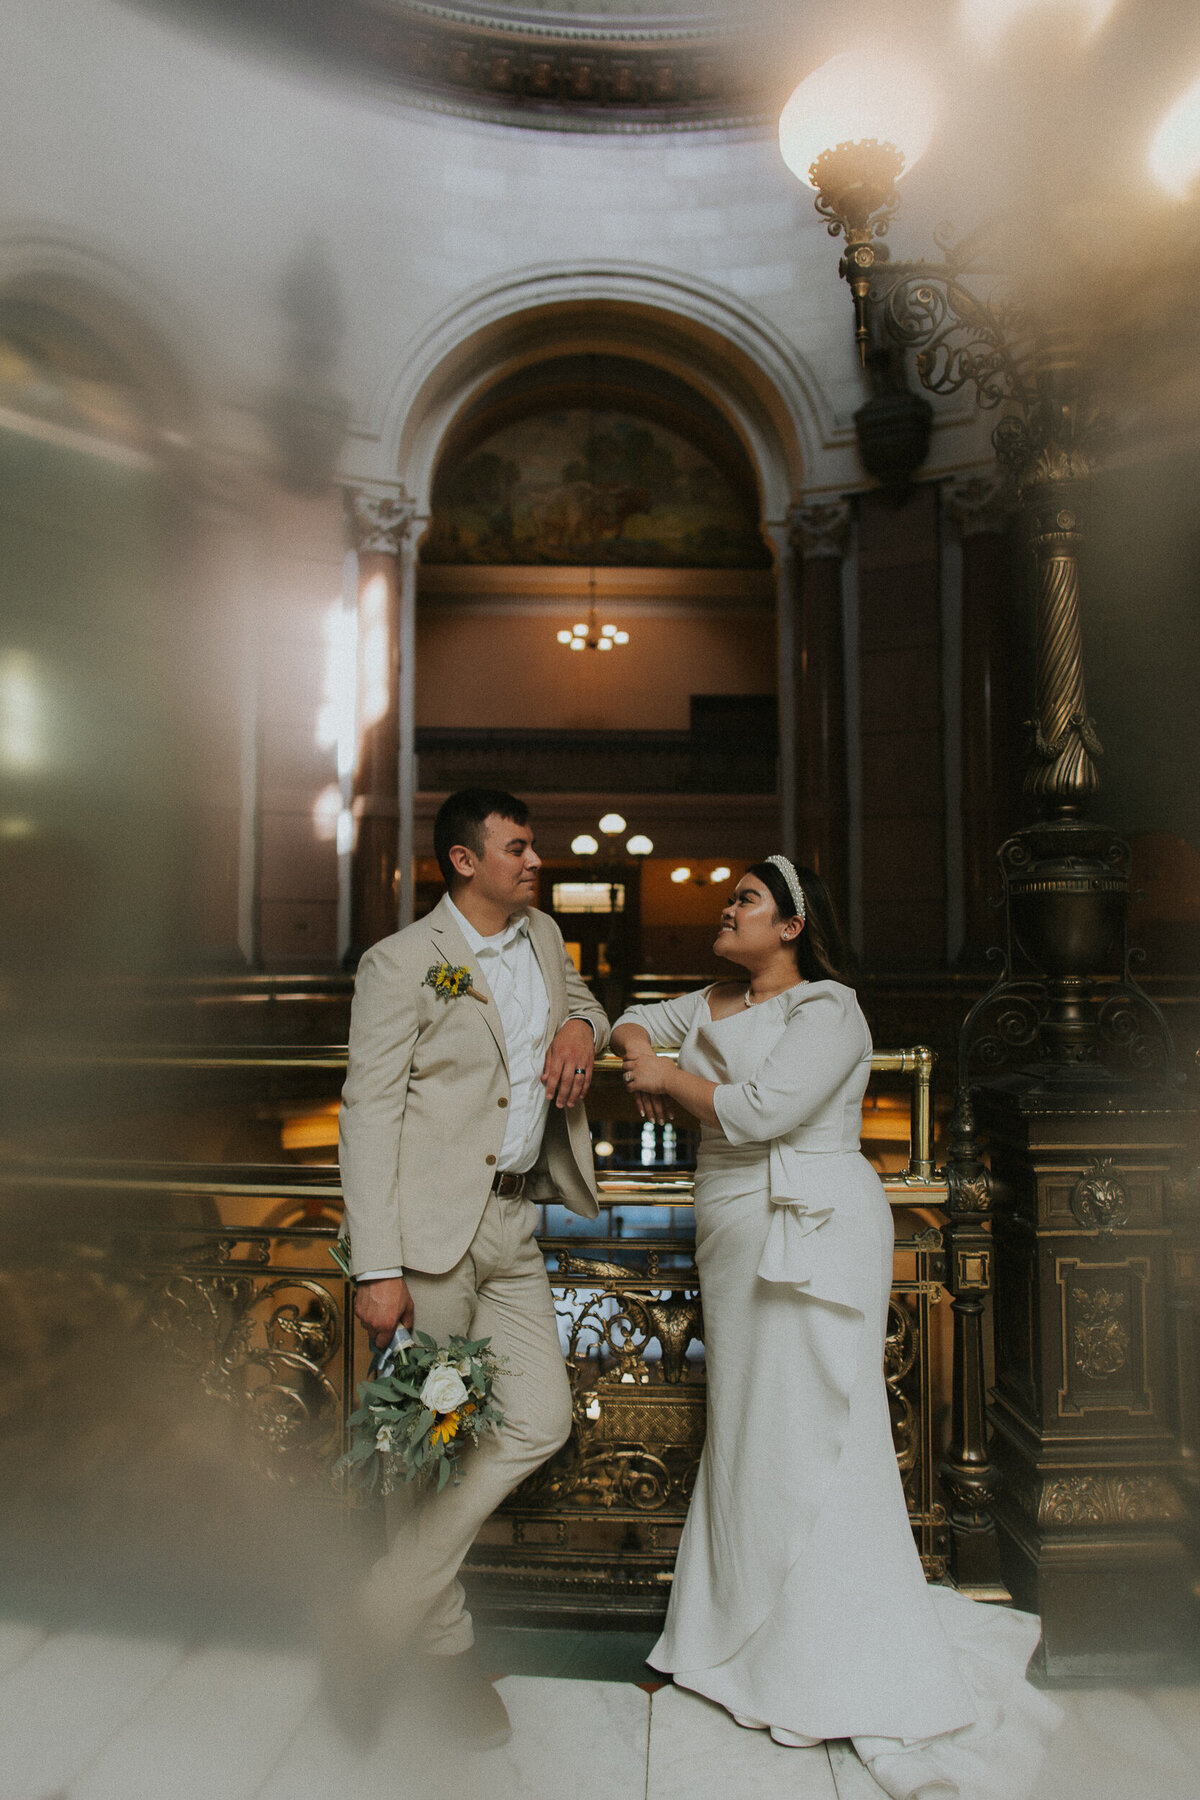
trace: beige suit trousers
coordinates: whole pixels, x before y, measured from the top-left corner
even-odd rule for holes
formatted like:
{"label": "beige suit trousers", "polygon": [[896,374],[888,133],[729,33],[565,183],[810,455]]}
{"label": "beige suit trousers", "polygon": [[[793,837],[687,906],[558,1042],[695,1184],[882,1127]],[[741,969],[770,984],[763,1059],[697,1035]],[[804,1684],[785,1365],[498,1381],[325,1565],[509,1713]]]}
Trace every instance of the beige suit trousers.
{"label": "beige suit trousers", "polygon": [[481,1526],[503,1499],[567,1440],[572,1422],[570,1393],[544,1261],[534,1236],[539,1209],[528,1199],[491,1194],[467,1253],[445,1274],[405,1273],[414,1302],[414,1327],[445,1343],[452,1334],[490,1338],[492,1350],[508,1364],[494,1384],[494,1400],[506,1418],[503,1428],[464,1448],[459,1484],[437,1492],[426,1482],[407,1484],[386,1500],[389,1550],[373,1567],[359,1598],[367,1626],[380,1647],[388,1651],[412,1643],[429,1654],[452,1655],[471,1647],[474,1632],[457,1573]]}

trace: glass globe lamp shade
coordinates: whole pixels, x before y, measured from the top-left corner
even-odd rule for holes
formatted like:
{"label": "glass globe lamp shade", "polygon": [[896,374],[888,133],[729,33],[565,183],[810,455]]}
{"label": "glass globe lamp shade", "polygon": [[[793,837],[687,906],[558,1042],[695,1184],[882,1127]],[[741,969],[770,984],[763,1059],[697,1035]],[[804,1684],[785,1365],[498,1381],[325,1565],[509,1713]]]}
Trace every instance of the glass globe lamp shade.
{"label": "glass globe lamp shade", "polygon": [[599,847],[596,839],[589,834],[579,834],[571,842],[571,853],[581,856],[595,855]]}
{"label": "glass globe lamp shade", "polygon": [[726,866],[722,865],[713,869],[710,876],[711,882],[722,882],[728,880],[731,874],[731,869]]}
{"label": "glass globe lamp shade", "polygon": [[903,157],[902,173],[913,166],[928,147],[936,123],[938,104],[936,90],[916,65],[870,52],[840,52],[799,83],[783,109],[779,124],[780,149],[785,164],[801,180],[816,188],[811,169],[823,154],[851,144],[875,143],[893,146]]}
{"label": "glass globe lamp shade", "polygon": [[654,848],[652,840],[644,834],[635,834],[629,838],[626,844],[626,849],[629,855],[636,857],[650,856]]}
{"label": "glass globe lamp shade", "polygon": [[680,866],[671,871],[670,879],[673,883],[681,884],[691,879],[691,871],[690,867],[684,866]]}
{"label": "glass globe lamp shade", "polygon": [[607,835],[617,835],[625,830],[626,822],[623,816],[615,812],[610,812],[602,816],[599,822],[599,829]]}
{"label": "glass globe lamp shade", "polygon": [[557,636],[557,640],[560,644],[569,645],[572,639],[572,632],[568,629],[563,629],[558,631]]}
{"label": "glass globe lamp shade", "polygon": [[1148,161],[1151,174],[1161,187],[1174,198],[1185,199],[1200,173],[1200,79],[1196,79],[1175,101],[1159,125],[1150,147]]}

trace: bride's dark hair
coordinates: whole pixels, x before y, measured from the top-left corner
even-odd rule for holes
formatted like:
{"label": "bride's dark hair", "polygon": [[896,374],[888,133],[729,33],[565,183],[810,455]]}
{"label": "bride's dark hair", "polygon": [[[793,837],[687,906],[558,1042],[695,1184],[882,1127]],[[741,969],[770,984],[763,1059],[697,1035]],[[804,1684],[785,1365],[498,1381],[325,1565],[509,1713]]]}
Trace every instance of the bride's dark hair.
{"label": "bride's dark hair", "polygon": [[[815,870],[793,863],[805,900],[805,927],[792,942],[799,973],[808,980],[847,980],[847,953],[839,922],[826,884]],[[769,861],[752,864],[746,873],[763,883],[771,895],[780,919],[796,917],[795,902],[783,873]]]}

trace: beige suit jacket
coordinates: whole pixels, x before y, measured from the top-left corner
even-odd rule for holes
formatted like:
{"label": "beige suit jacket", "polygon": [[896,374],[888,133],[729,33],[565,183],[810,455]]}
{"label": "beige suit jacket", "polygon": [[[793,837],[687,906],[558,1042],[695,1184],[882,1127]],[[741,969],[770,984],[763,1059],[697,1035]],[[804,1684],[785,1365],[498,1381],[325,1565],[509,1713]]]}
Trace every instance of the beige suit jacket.
{"label": "beige suit jacket", "polygon": [[[510,1091],[503,1029],[497,1006],[444,898],[429,916],[372,946],[359,964],[351,1015],[348,1070],[339,1121],[339,1157],[353,1272],[398,1266],[437,1274],[454,1267],[472,1240],[486,1204],[504,1137]],[[540,1155],[526,1190],[536,1199],[558,1199],[584,1218],[598,1213],[590,1137],[583,1105],[566,1110],[550,1109]],[[568,1017],[585,1018],[595,1027],[598,1052],[608,1043],[609,1021],[568,959],[557,926],[546,914],[529,914],[530,940],[549,994],[551,1037]],[[424,980],[432,964],[468,965],[475,990],[487,998],[438,998]]]}

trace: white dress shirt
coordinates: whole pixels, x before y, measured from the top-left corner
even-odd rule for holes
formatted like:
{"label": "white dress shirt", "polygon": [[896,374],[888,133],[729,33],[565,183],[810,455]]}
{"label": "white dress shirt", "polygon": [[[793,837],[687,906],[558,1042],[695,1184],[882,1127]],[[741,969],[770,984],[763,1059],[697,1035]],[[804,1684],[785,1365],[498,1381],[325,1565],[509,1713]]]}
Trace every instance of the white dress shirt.
{"label": "white dress shirt", "polygon": [[[487,936],[480,934],[447,896],[453,919],[477,962],[497,1005],[504,1034],[510,1089],[505,1135],[496,1164],[497,1173],[524,1173],[532,1169],[540,1150],[551,1101],[540,1079],[546,1053],[549,1022],[549,996],[529,935],[528,918],[523,914],[514,915],[500,932]],[[402,1268],[365,1271],[356,1278],[362,1282],[402,1276]]]}
{"label": "white dress shirt", "polygon": [[532,1168],[540,1151],[550,1100],[540,1079],[545,1057],[550,1003],[542,973],[531,944],[527,916],[515,914],[500,932],[486,937],[477,931],[450,899],[451,912],[495,999],[504,1033],[510,1088],[505,1135],[496,1166],[498,1172],[524,1173]]}

